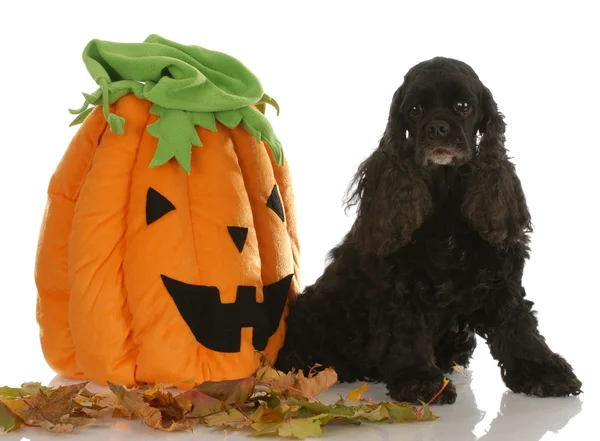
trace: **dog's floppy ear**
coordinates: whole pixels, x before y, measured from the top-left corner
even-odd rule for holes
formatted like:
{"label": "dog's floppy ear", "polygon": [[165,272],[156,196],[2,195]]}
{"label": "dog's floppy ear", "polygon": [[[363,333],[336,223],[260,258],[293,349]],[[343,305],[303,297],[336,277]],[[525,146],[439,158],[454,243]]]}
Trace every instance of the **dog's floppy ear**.
{"label": "dog's floppy ear", "polygon": [[401,106],[404,99],[406,86],[403,83],[395,92],[393,95],[389,110],[388,119],[385,131],[381,141],[391,145],[395,145],[398,149],[402,149],[403,144],[406,139],[406,128],[403,116],[401,110]]}
{"label": "dog's floppy ear", "polygon": [[390,254],[410,241],[412,233],[422,225],[424,219],[431,211],[432,201],[428,174],[413,161],[414,154],[405,151],[406,128],[401,110],[401,104],[404,97],[404,85],[394,93],[391,105],[387,125],[378,147],[359,167],[351,183],[347,207],[357,205],[357,216],[351,231],[351,235],[359,250],[363,252],[384,255]]}
{"label": "dog's floppy ear", "polygon": [[483,85],[481,101],[482,119],[479,126],[481,136],[476,157],[465,169],[466,186],[461,211],[470,220],[473,226],[485,240],[497,246],[503,247],[523,240],[526,233],[531,231],[531,219],[522,187],[514,166],[508,157],[504,144],[506,124],[489,89]]}
{"label": "dog's floppy ear", "polygon": [[495,101],[491,92],[486,86],[482,85],[481,107],[482,113],[482,118],[478,130],[482,137],[479,146],[486,154],[503,154],[505,150],[504,146],[506,125],[504,121],[504,116],[499,112],[497,103]]}

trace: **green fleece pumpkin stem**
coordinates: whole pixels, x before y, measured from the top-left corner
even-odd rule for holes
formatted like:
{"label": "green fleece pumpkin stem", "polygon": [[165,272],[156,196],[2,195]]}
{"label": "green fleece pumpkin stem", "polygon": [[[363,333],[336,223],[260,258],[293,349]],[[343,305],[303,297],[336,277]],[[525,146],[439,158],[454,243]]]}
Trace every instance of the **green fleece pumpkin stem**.
{"label": "green fleece pumpkin stem", "polygon": [[195,125],[216,131],[215,120],[232,129],[240,124],[259,141],[264,140],[272,150],[277,163],[282,166],[284,159],[282,147],[264,113],[266,104],[272,105],[279,115],[279,107],[276,101],[264,93],[258,78],[239,61],[228,55],[196,46],[185,46],[168,40],[156,35],[151,35],[142,43],[120,43],[97,40],[90,41],[83,52],[83,60],[91,76],[100,87],[92,94],[84,94],[85,102],[81,108],[69,111],[77,116],[70,125],[80,124],[90,112],[89,106],[102,105],[104,115],[113,133],[123,134],[125,121],[123,117],[111,113],[109,106],[122,97],[131,93],[138,97],[153,102],[152,113],[160,115],[160,119],[147,127],[148,132],[160,141],[150,166],[159,166],[174,158],[189,175],[191,164],[191,148],[202,144],[196,133]]}

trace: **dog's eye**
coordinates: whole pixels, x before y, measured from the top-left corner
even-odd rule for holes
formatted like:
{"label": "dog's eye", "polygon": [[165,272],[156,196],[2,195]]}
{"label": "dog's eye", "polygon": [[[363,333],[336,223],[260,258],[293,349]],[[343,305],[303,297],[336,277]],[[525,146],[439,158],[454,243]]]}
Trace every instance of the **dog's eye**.
{"label": "dog's eye", "polygon": [[458,101],[454,106],[455,111],[463,116],[467,116],[471,113],[472,109],[472,105],[466,102],[462,102]]}
{"label": "dog's eye", "polygon": [[414,118],[416,118],[422,115],[423,114],[423,110],[422,106],[418,105],[414,105],[409,111],[409,115]]}

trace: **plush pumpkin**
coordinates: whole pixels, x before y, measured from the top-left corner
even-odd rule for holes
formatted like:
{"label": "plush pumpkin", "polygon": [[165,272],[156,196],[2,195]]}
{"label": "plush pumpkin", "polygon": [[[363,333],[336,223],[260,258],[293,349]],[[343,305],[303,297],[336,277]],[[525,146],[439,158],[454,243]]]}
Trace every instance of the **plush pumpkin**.
{"label": "plush pumpkin", "polygon": [[74,123],[82,123],[53,175],[48,188],[48,201],[39,240],[35,277],[38,290],[37,316],[44,355],[52,369],[67,377],[132,385],[141,383],[222,380],[252,375],[264,355],[274,362],[283,343],[288,300],[299,292],[299,253],[290,173],[279,143],[261,109],[269,100],[256,77],[242,64],[230,56],[196,46],[184,46],[152,34],[144,43],[117,43],[93,40],[84,49],[83,60],[100,89],[88,96]]}

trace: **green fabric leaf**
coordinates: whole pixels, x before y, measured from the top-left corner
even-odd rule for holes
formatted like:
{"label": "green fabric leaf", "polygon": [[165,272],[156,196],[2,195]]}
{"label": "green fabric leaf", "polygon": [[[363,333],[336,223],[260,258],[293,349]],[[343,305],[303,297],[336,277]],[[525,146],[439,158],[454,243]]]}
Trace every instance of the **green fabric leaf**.
{"label": "green fabric leaf", "polygon": [[[283,149],[270,124],[259,111],[251,107],[248,107],[240,110],[243,116],[243,123],[245,128],[251,133],[254,131],[260,133],[262,138],[269,146],[273,152],[277,165],[283,165],[284,161]],[[260,138],[254,135],[260,143]]]}
{"label": "green fabric leaf", "polygon": [[116,114],[110,114],[108,117],[108,122],[110,126],[110,130],[114,133],[120,135],[124,134],[124,125],[125,121],[123,117],[115,115]]}
{"label": "green fabric leaf", "polygon": [[88,109],[80,113],[70,124],[70,126],[73,126],[82,123],[85,119],[94,109],[93,106],[92,108],[88,108]]}
{"label": "green fabric leaf", "polygon": [[168,162],[171,158],[175,158],[188,175],[190,174],[191,164],[191,154],[192,146],[201,146],[202,144],[195,128],[193,114],[180,110],[168,109],[153,105],[150,113],[156,114],[161,116],[157,121],[147,127],[148,132],[159,140],[156,152],[150,165],[151,167],[160,166]]}
{"label": "green fabric leaf", "polygon": [[234,111],[220,112],[216,112],[216,119],[227,127],[232,129],[238,126],[242,120],[243,114],[238,110],[232,110]]}
{"label": "green fabric leaf", "polygon": [[272,106],[276,109],[277,113],[278,116],[280,112],[280,108],[279,105],[276,100],[271,97],[265,93],[256,105],[256,106],[261,113],[265,114],[266,110],[266,104],[268,104]]}

